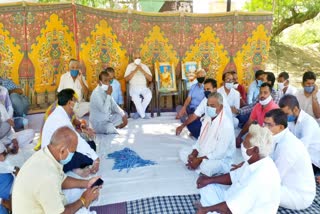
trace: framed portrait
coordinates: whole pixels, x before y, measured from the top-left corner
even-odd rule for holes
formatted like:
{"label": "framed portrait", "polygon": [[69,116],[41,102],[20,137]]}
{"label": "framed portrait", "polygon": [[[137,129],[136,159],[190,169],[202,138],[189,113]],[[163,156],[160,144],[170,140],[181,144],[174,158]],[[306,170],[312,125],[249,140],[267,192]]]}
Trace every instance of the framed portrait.
{"label": "framed portrait", "polygon": [[158,88],[159,92],[168,92],[177,91],[176,82],[176,77],[173,63],[165,62],[161,62],[159,63],[155,63],[155,74]]}
{"label": "framed portrait", "polygon": [[189,62],[183,62],[182,65],[182,80],[183,78],[186,82],[187,89],[188,91],[191,87],[193,85],[197,83],[197,80],[196,71],[201,68],[201,66],[200,62],[191,61]]}

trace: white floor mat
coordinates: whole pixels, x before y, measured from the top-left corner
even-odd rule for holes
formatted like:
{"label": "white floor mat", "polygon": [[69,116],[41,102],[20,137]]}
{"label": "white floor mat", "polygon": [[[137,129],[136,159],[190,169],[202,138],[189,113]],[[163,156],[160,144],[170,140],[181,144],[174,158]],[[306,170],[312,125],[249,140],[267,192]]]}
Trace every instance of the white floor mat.
{"label": "white floor mat", "polygon": [[[99,145],[98,150],[101,160],[101,166],[99,174],[105,181],[98,201],[96,205],[102,205],[145,198],[156,196],[181,195],[193,194],[198,193],[195,183],[197,178],[196,172],[187,170],[178,157],[178,153],[181,148],[185,146],[190,146],[195,142],[187,137],[187,131],[183,132],[181,136],[175,136],[175,128],[179,125],[179,121],[175,120],[173,113],[165,116],[152,118],[148,120],[139,119],[135,120],[130,119],[128,126],[124,129],[119,131],[119,135],[98,135],[96,141]],[[117,170],[112,170],[114,163],[114,159],[106,159],[107,154],[123,149],[127,147],[135,151],[141,158],[154,161],[158,164],[155,165],[131,169],[130,171],[124,170],[120,172]]]}

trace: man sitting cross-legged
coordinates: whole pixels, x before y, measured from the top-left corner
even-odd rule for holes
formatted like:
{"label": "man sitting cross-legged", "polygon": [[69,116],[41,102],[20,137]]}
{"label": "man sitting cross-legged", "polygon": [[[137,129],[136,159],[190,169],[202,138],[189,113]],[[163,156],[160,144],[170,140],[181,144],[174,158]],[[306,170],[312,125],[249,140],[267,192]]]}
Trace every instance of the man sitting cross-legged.
{"label": "man sitting cross-legged", "polygon": [[200,188],[201,201],[201,205],[198,205],[198,209],[197,214],[216,213],[241,213],[245,214],[250,213],[276,213],[280,202],[280,177],[277,169],[273,161],[268,155],[270,154],[272,147],[272,134],[267,128],[263,128],[258,125],[250,125],[249,133],[246,137],[241,149],[243,157],[246,161],[242,167],[223,175],[211,177],[203,176],[199,177],[197,181],[197,187]]}
{"label": "man sitting cross-legged", "polygon": [[[59,128],[63,126],[67,126],[74,130],[75,130],[71,122],[70,117],[74,114],[73,109],[77,100],[73,89],[65,89],[60,91],[58,95],[58,105],[54,111],[50,115],[47,119],[44,125],[42,132],[42,140],[41,148],[46,147],[50,142],[51,137],[54,132]],[[64,171],[76,170],[75,172],[81,176],[86,177],[90,173],[95,173],[98,171],[100,162],[97,154],[81,136],[76,132],[78,138],[78,142],[77,151],[70,162],[64,166]],[[88,167],[92,165],[89,171]]]}
{"label": "man sitting cross-legged", "polygon": [[99,83],[92,93],[90,103],[90,114],[89,119],[93,127],[97,133],[104,134],[112,134],[117,133],[116,128],[122,128],[126,126],[128,121],[125,112],[120,108],[111,95],[112,93],[112,86],[109,84],[112,79],[110,70],[106,69],[99,74]]}
{"label": "man sitting cross-legged", "polygon": [[214,174],[228,172],[230,167],[233,153],[235,149],[234,129],[233,126],[232,118],[225,113],[223,105],[223,96],[216,92],[209,94],[207,104],[207,114],[204,118],[199,139],[192,148],[185,148],[180,151],[180,158],[185,163],[188,168],[207,175],[210,176]]}

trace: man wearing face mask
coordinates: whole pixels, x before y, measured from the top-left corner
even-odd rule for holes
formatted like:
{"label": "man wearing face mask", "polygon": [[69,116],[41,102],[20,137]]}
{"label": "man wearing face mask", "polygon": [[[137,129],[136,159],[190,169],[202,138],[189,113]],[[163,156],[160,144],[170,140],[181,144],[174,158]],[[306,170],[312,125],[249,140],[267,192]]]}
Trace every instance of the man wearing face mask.
{"label": "man wearing face mask", "polygon": [[[65,175],[63,171],[63,166],[69,162],[73,157],[77,147],[77,134],[69,127],[63,126],[56,130],[50,139],[50,144],[30,157],[22,167],[18,174],[13,188],[12,197],[12,205],[13,213],[19,214],[30,213],[37,213],[41,214],[50,213],[75,213],[80,209],[88,208],[92,201],[98,198],[100,186],[92,187],[92,184],[100,177],[94,177],[89,180],[76,179]],[[62,191],[64,189],[81,189],[85,190],[74,202],[67,204],[68,198],[66,198]]]}
{"label": "man wearing face mask", "polygon": [[249,119],[246,123],[243,128],[238,135],[236,139],[236,145],[239,149],[242,141],[242,138],[247,132],[251,124],[255,122],[262,126],[265,114],[265,113],[273,109],[279,108],[277,104],[273,101],[271,94],[272,90],[272,86],[271,85],[267,83],[263,83],[260,88],[259,101],[254,107],[250,115]]}
{"label": "man wearing face mask", "polygon": [[186,120],[189,115],[193,114],[193,113],[200,103],[204,97],[204,88],[203,81],[204,83],[206,73],[204,69],[201,69],[196,73],[197,77],[197,84],[192,85],[189,91],[187,99],[185,101],[183,107],[179,106],[176,108],[177,114],[176,119],[180,119],[182,123]]}
{"label": "man wearing face mask", "polygon": [[248,89],[247,100],[247,104],[249,105],[255,101],[259,95],[259,89],[261,85],[263,82],[263,77],[265,72],[263,70],[259,70],[255,72],[255,79],[250,85]]}
{"label": "man wearing face mask", "polygon": [[69,72],[64,73],[66,74],[61,75],[59,86],[57,90],[59,92],[64,89],[69,88],[73,89],[76,93],[79,99],[79,103],[77,103],[74,110],[77,117],[82,118],[85,114],[89,113],[89,102],[85,101],[88,96],[89,91],[87,83],[84,76],[82,74],[80,70],[80,64],[77,60],[73,59],[71,59],[69,63]]}
{"label": "man wearing face mask", "polygon": [[[202,124],[200,120],[200,118],[206,114],[207,102],[207,98],[210,93],[218,91],[217,90],[217,84],[216,80],[209,78],[204,81],[204,94],[205,96],[194,112],[193,114],[189,115],[188,119],[181,125],[180,126],[176,128],[176,135],[180,135],[180,134],[184,127],[188,126],[187,127],[192,136],[198,139],[200,132]],[[223,107],[226,114],[231,118],[232,118],[232,114],[228,103],[224,98],[223,103]]]}
{"label": "man wearing face mask", "polygon": [[[224,96],[224,97],[227,101],[230,107],[232,107],[238,109],[240,108],[240,93],[236,90],[233,87],[233,76],[231,72],[225,72],[222,77],[224,83],[225,84],[216,91],[220,93],[220,94]],[[239,120],[235,117],[238,115],[234,114],[233,115],[233,119],[234,127],[237,127],[239,122]]]}
{"label": "man wearing face mask", "polygon": [[200,176],[197,181],[197,186],[200,190],[201,199],[197,214],[214,213],[263,213],[276,213],[280,202],[280,186],[281,180],[277,169],[273,161],[269,156],[272,148],[272,137],[271,133],[267,128],[263,128],[257,125],[252,125],[241,148],[242,155],[245,161],[245,162],[240,168],[223,175],[210,177],[204,176]]}
{"label": "man wearing face mask", "polygon": [[287,94],[290,94],[295,95],[297,91],[297,89],[293,86],[289,84],[289,75],[286,71],[282,72],[278,75],[278,80],[277,78],[278,84],[278,89],[280,93],[280,99],[283,95]]}
{"label": "man wearing face mask", "polygon": [[111,76],[110,72],[107,68],[99,74],[99,83],[92,93],[90,103],[90,114],[89,119],[95,131],[100,134],[118,134],[116,128],[122,128],[126,126],[128,121],[125,113],[116,103],[111,95],[112,91],[112,87],[110,84]]}
{"label": "man wearing face mask", "polygon": [[67,126],[74,130],[78,136],[78,140],[77,151],[70,162],[64,166],[64,171],[67,172],[73,170],[77,174],[83,177],[87,176],[91,173],[95,174],[98,171],[100,162],[99,158],[97,154],[81,136],[76,132],[74,127],[70,119],[73,113],[74,113],[73,109],[77,100],[75,96],[75,92],[71,89],[64,89],[58,93],[58,105],[55,109],[49,116],[45,122],[42,130],[41,149],[49,145],[51,137],[55,131],[59,128],[63,126]]}
{"label": "man wearing face mask", "polygon": [[133,62],[128,65],[124,75],[125,81],[129,82],[130,83],[129,90],[130,95],[134,103],[137,110],[137,114],[136,112],[133,117],[134,119],[138,119],[140,117],[144,119],[149,119],[149,118],[145,113],[146,109],[150,102],[152,98],[152,94],[151,90],[147,87],[147,81],[150,82],[152,81],[152,74],[147,65],[141,63],[141,59],[140,54],[139,52],[135,52],[133,56],[134,60],[134,62]]}
{"label": "man wearing face mask", "polygon": [[315,73],[311,71],[308,71],[303,74],[303,79],[302,83],[303,89],[298,91],[295,96],[296,96],[299,102],[301,109],[303,110],[317,120],[317,121],[320,126],[320,92],[316,83],[316,77]]}
{"label": "man wearing face mask", "polygon": [[289,124],[288,125],[290,130],[296,137],[302,141],[308,151],[311,158],[314,171],[315,174],[320,172],[320,137],[319,139],[320,133],[320,128],[317,123],[316,120],[300,108],[300,104],[295,96],[291,95],[285,95],[280,99],[279,105],[282,111],[288,116],[288,120]]}
{"label": "man wearing face mask", "polygon": [[278,169],[281,179],[281,198],[280,206],[290,209],[305,209],[311,205],[315,197],[316,191],[315,181],[311,165],[310,157],[305,147],[301,141],[288,130],[287,125],[287,116],[281,109],[275,109],[266,113],[264,121],[264,125],[273,133],[273,150],[271,154],[271,157],[274,161]]}
{"label": "man wearing face mask", "polygon": [[240,94],[240,107],[242,107],[246,105],[247,105],[247,99],[246,90],[244,86],[245,85],[240,84],[238,81],[238,76],[236,71],[231,71],[231,72],[233,76],[234,83],[233,85],[234,89],[238,91]]}
{"label": "man wearing face mask", "polygon": [[111,67],[107,67],[106,69],[110,75],[111,81],[110,79],[110,84],[112,87],[112,94],[111,94],[115,102],[123,109],[123,103],[124,105],[122,90],[121,91],[121,86],[118,80],[116,79],[115,78],[115,72],[113,68]]}
{"label": "man wearing face mask", "polygon": [[196,170],[197,173],[202,173],[208,176],[210,176],[214,174],[225,173],[229,171],[234,151],[234,130],[231,118],[224,112],[223,103],[223,96],[216,92],[214,92],[209,94],[207,102],[206,114],[202,123],[200,136],[195,144],[190,148],[185,148],[180,151],[180,158],[190,170]]}

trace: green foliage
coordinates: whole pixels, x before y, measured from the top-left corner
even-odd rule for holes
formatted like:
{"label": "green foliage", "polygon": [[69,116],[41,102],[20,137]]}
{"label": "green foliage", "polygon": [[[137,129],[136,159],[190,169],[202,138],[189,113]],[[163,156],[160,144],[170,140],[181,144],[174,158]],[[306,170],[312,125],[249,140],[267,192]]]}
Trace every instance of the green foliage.
{"label": "green foliage", "polygon": [[[249,11],[270,11],[274,12],[273,36],[277,36],[285,29],[295,24],[300,24],[307,20],[313,19],[315,17],[319,14],[320,8],[320,0],[252,0],[246,3],[244,7],[246,9]],[[274,8],[273,6],[274,3]]]}
{"label": "green foliage", "polygon": [[300,25],[297,25],[293,26],[280,37],[280,42],[281,42],[297,46],[303,46],[312,44],[316,43],[320,43],[320,27],[319,29],[320,23],[320,17],[319,15],[316,19],[308,21]]}

